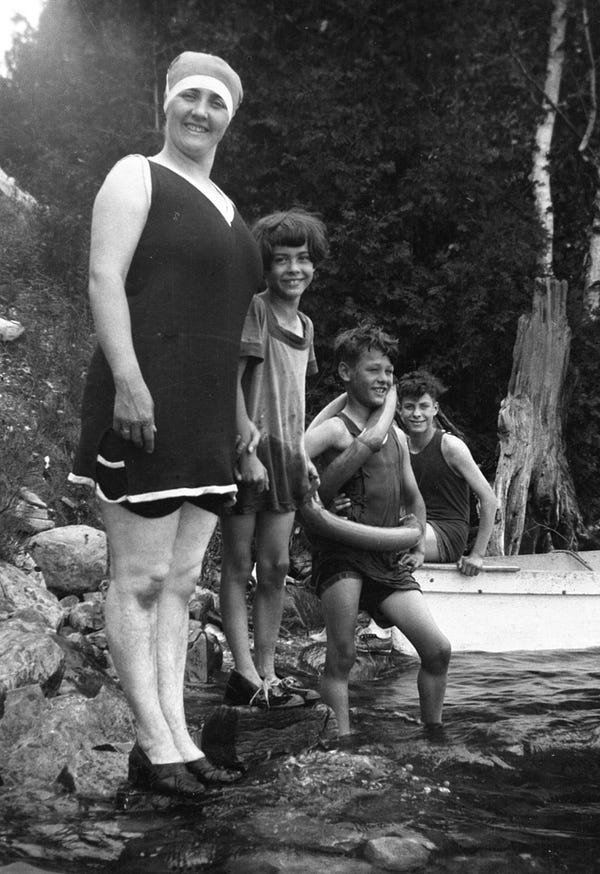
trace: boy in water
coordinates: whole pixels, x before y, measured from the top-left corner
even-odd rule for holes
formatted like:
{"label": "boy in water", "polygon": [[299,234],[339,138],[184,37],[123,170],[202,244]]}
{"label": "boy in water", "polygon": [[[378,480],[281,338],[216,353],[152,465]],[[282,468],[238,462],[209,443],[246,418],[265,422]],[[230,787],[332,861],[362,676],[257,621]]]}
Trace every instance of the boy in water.
{"label": "boy in water", "polygon": [[[267,289],[252,299],[242,334],[239,373],[246,409],[239,412],[238,421],[247,416],[258,428],[262,436],[256,453],[243,453],[240,462],[241,479],[236,505],[221,517],[223,558],[220,596],[223,626],[235,663],[226,687],[224,703],[264,707],[302,706],[320,698],[314,690],[302,687],[292,678],[278,678],[275,669],[275,651],[282,616],[285,578],[289,567],[289,541],[297,507],[318,484],[317,472],[304,451],[305,399],[305,377],[318,371],[313,348],[313,324],[299,309],[301,297],[312,281],[315,267],[327,254],[326,226],[315,216],[298,208],[262,217],[252,229],[261,251]],[[249,643],[246,589],[253,567],[252,544],[255,540],[257,584],[253,602],[254,660]]]}
{"label": "boy in water", "polygon": [[[395,527],[404,513],[414,514],[425,531],[425,506],[412,473],[406,436],[393,422],[395,395],[393,388],[393,367],[397,354],[397,342],[378,328],[367,326],[345,331],[337,337],[334,347],[339,374],[347,394],[344,408],[337,416],[312,423],[305,436],[306,450],[311,458],[323,457],[326,465],[345,452],[345,465],[331,465],[335,471],[333,481],[328,481],[327,468],[323,470],[320,494],[325,506],[340,489],[349,500],[352,520],[369,525]],[[365,609],[380,624],[397,626],[413,644],[421,660],[418,683],[422,722],[429,726],[440,725],[450,656],[450,644],[438,628],[410,571],[395,553],[363,551],[313,536],[313,583],[321,601],[327,632],[327,653],[321,688],[323,700],[335,711],[341,736],[350,733],[348,694],[348,677],[355,660],[355,627],[359,608]],[[385,428],[385,438],[375,445],[364,436],[372,431],[373,414],[381,411]],[[423,537],[407,555],[413,567],[423,562]]]}

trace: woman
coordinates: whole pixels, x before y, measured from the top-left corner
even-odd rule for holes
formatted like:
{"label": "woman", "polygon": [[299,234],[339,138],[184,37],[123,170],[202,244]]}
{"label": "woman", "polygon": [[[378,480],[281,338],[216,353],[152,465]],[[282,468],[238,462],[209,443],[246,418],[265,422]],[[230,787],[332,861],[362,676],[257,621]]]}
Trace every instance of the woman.
{"label": "woman", "polygon": [[95,484],[109,543],[111,581],[106,602],[106,631],[113,661],[136,722],[137,741],[129,756],[129,779],[135,785],[168,795],[199,796],[205,784],[235,780],[240,774],[211,765],[189,735],[184,714],[183,681],[187,644],[188,605],[217,516],[236,491],[234,472],[237,432],[246,451],[253,451],[257,436],[247,419],[236,428],[236,379],[241,329],[250,299],[261,287],[262,267],[257,247],[231,201],[210,179],[216,149],[243,97],[240,78],[224,60],[212,55],[184,51],[168,69],[164,105],[166,119],[164,148],[150,159],[130,154],[110,171],[97,196],[93,210],[90,259],[90,298],[99,344],[90,367],[82,407],[82,439],[71,480]]}

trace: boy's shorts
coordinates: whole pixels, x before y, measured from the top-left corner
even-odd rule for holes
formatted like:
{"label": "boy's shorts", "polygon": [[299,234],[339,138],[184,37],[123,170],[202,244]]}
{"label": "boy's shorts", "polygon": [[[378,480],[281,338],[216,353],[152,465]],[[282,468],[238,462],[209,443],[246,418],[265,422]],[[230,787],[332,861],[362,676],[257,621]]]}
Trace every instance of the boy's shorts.
{"label": "boy's shorts", "polygon": [[459,522],[447,521],[442,524],[434,520],[427,520],[435,533],[438,549],[440,563],[455,563],[463,554],[467,545],[469,530],[468,525]]}
{"label": "boy's shorts", "polygon": [[385,581],[371,579],[356,568],[352,567],[343,556],[339,555],[334,556],[313,558],[312,587],[320,599],[325,591],[341,579],[353,579],[363,583],[359,601],[359,610],[365,610],[381,628],[389,628],[394,624],[380,611],[380,604],[396,591],[421,591],[420,585],[414,578],[409,570],[399,566],[394,576]]}

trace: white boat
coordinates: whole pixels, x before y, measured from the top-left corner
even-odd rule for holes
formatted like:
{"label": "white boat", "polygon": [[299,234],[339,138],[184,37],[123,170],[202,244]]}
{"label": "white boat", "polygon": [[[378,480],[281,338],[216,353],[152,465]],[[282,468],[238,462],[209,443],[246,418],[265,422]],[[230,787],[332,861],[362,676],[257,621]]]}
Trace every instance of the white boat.
{"label": "white boat", "polygon": [[[573,552],[558,550],[550,553],[486,558],[480,575],[469,577],[459,573],[455,565],[427,564],[413,573],[423,589],[429,607],[439,626],[450,641],[454,652],[467,651],[499,652],[525,650],[573,650],[600,647],[600,551]],[[395,649],[411,654],[415,652],[405,637],[393,629],[393,643]]]}

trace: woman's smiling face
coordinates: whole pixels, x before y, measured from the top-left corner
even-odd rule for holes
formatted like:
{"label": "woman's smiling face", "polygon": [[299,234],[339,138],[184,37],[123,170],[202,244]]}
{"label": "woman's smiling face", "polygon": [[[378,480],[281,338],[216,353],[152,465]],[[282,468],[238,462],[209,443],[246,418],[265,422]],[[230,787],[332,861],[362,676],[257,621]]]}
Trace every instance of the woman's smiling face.
{"label": "woman's smiling face", "polygon": [[183,91],[172,98],[166,110],[166,137],[169,142],[189,157],[193,158],[213,152],[222,138],[229,124],[229,113],[222,97],[209,89],[191,88]]}

